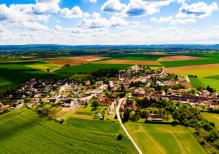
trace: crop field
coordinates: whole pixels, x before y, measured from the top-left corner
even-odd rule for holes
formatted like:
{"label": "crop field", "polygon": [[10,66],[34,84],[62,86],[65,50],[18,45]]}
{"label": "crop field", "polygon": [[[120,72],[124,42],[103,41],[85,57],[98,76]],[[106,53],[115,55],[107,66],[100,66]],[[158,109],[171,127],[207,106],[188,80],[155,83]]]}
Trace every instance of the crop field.
{"label": "crop field", "polygon": [[212,64],[216,64],[218,63],[219,65],[219,59],[215,59],[211,58],[213,59],[204,59],[194,60],[190,60],[174,61],[166,61],[160,62],[163,66],[168,67],[172,67],[187,66],[197,65]]}
{"label": "crop field", "polygon": [[18,109],[8,113],[0,116],[0,153],[30,153],[34,154],[43,153],[49,154],[58,153],[136,153],[135,149],[129,140],[124,136],[123,141],[117,141],[117,135],[122,132],[121,128],[117,122],[94,120],[71,119],[67,120],[64,124],[60,124],[56,122],[47,120],[47,119],[40,117],[35,113],[33,111],[22,108],[23,109]]}
{"label": "crop field", "polygon": [[104,60],[106,61],[101,61],[96,63],[111,64],[130,64],[137,65],[135,64],[140,65],[149,65],[158,66],[161,64],[157,61],[153,61],[143,60]]}
{"label": "crop field", "polygon": [[46,61],[52,64],[56,64],[57,65],[62,66],[66,64],[68,64],[72,66],[77,65],[90,63],[90,62],[99,60],[104,59],[104,57],[94,56],[80,56],[76,57],[72,57],[68,58],[70,57],[62,58],[44,58],[40,60]]}
{"label": "crop field", "polygon": [[129,122],[125,124],[125,125],[128,130],[131,134],[131,135],[139,146],[143,153],[148,154],[146,153],[155,154],[159,154],[163,153],[168,154],[178,154],[182,153],[193,154],[195,153],[204,154],[206,153],[204,149],[202,147],[196,140],[196,139],[192,134],[188,128],[181,126],[176,126],[156,124],[152,124],[138,123]]}
{"label": "crop field", "polygon": [[160,61],[177,61],[180,60],[178,61],[191,60],[195,60],[202,59],[198,57],[188,56],[178,55],[180,56],[175,55],[174,56],[170,56],[162,57],[159,59],[157,60]]}
{"label": "crop field", "polygon": [[145,60],[150,61],[155,61],[162,57],[166,56],[165,55],[155,54],[129,54],[125,55],[125,54],[123,55],[118,55],[112,56],[109,58],[107,59],[110,60],[143,60],[141,61]]}
{"label": "crop field", "polygon": [[60,66],[55,64],[48,64],[50,63],[46,64],[39,64],[35,63],[37,64],[31,64],[25,65],[25,66],[38,70],[45,71],[49,70],[49,72],[52,72],[56,70],[60,69]]}
{"label": "crop field", "polygon": [[190,77],[189,78],[192,85],[192,87],[196,88],[203,87],[202,83],[201,82],[198,78]]}
{"label": "crop field", "polygon": [[[38,77],[44,75],[45,73],[45,72],[35,69],[25,66],[29,64],[30,63],[11,63],[9,64],[0,64],[0,70],[1,74],[0,79],[0,93],[8,89],[14,88],[20,84],[21,83],[29,79],[34,77]],[[38,63],[34,63],[37,64],[43,64],[40,62]],[[35,64],[31,62],[30,65]]]}
{"label": "crop field", "polygon": [[212,113],[202,112],[201,114],[205,119],[215,123],[216,128],[219,130],[219,114]]}
{"label": "crop field", "polygon": [[180,75],[197,75],[199,77],[207,77],[212,76],[219,75],[219,64],[207,64],[205,65],[199,65],[189,66],[173,67],[165,68],[165,71],[170,73],[174,73]]}
{"label": "crop field", "polygon": [[125,65],[119,64],[84,64],[82,65],[75,66],[69,67],[64,67],[56,71],[58,73],[69,74],[78,73],[82,73],[87,74],[92,73],[101,69],[114,69],[118,70],[125,69],[131,66],[131,65],[126,64],[128,65],[123,64]]}

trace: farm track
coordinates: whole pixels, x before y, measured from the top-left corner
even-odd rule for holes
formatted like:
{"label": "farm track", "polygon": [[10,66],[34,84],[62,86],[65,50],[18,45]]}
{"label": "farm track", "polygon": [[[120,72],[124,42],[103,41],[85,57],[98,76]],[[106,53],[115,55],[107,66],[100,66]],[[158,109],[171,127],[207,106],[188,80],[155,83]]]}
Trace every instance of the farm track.
{"label": "farm track", "polygon": [[120,124],[122,128],[126,134],[127,136],[135,147],[139,154],[143,154],[141,150],[135,142],[134,140],[129,133],[125,127],[121,119],[120,112],[119,113],[120,107],[121,105],[124,100],[124,99],[125,98],[121,99],[118,101],[118,105],[116,109],[116,111],[117,119],[118,119]]}

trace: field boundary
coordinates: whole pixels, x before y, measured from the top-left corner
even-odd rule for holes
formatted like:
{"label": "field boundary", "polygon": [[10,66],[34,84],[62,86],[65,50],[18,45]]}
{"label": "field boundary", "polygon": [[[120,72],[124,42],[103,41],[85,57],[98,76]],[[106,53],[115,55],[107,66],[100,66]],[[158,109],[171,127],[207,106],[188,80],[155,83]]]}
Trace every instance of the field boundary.
{"label": "field boundary", "polygon": [[142,152],[136,143],[127,130],[124,125],[121,119],[119,109],[120,111],[120,107],[123,101],[124,101],[124,97],[122,100],[121,98],[118,102],[118,105],[116,109],[117,119],[118,119],[120,124],[122,128],[126,134],[127,136],[133,144],[138,152],[140,154],[144,154]]}

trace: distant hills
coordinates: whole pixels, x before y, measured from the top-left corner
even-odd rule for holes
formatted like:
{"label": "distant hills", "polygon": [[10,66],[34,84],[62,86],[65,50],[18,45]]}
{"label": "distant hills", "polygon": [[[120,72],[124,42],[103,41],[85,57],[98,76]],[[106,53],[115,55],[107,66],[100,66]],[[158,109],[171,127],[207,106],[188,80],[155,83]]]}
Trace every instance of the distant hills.
{"label": "distant hills", "polygon": [[48,44],[30,44],[28,45],[0,45],[0,51],[28,51],[51,50],[80,50],[97,49],[101,49],[120,50],[124,49],[127,50],[139,49],[148,50],[157,50],[155,49],[162,50],[170,50],[170,51],[174,50],[178,51],[193,50],[219,50],[219,44],[210,45],[196,44],[174,44],[154,45],[77,45],[79,46],[68,45]]}

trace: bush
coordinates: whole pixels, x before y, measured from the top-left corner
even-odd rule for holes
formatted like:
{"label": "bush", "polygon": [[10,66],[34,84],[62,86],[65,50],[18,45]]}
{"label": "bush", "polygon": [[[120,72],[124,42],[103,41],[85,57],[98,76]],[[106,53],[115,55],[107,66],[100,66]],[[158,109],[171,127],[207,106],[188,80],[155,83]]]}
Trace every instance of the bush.
{"label": "bush", "polygon": [[202,146],[205,145],[205,140],[203,138],[199,138],[198,141]]}
{"label": "bush", "polygon": [[203,126],[203,129],[207,131],[211,131],[213,128],[210,124],[206,122]]}
{"label": "bush", "polygon": [[219,139],[218,139],[214,142],[214,146],[218,149],[219,149]]}
{"label": "bush", "polygon": [[123,139],[123,134],[119,134],[117,137],[117,140],[120,141]]}
{"label": "bush", "polygon": [[92,102],[91,106],[96,108],[97,107],[99,106],[99,102],[96,100],[92,101]]}

